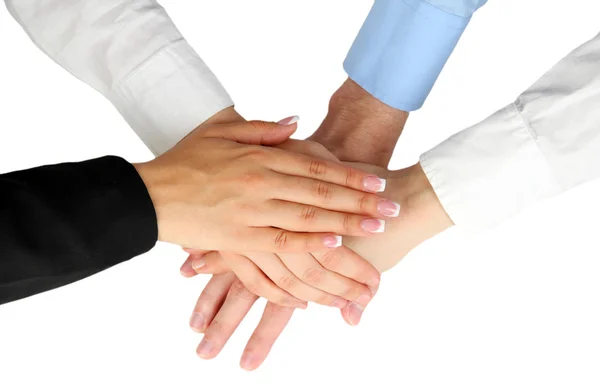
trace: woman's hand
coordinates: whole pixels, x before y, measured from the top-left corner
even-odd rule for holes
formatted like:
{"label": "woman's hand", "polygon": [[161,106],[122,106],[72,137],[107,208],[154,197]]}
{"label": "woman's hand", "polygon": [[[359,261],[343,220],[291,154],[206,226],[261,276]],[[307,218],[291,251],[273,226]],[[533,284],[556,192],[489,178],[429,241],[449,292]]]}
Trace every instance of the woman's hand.
{"label": "woman's hand", "polygon": [[[388,173],[388,189],[385,193],[403,206],[400,217],[391,223],[390,227],[384,234],[366,239],[357,238],[345,239],[344,243],[369,261],[380,271],[388,270],[396,264],[417,245],[450,227],[452,223],[439,202],[419,164],[406,169]],[[235,277],[223,259],[216,255],[205,256],[203,252],[192,252],[181,268],[181,273],[186,277],[191,277],[197,274],[215,274],[199,298],[190,321],[191,329],[206,334],[197,351],[201,358],[208,359],[215,358],[258,297],[243,286],[240,280]],[[248,343],[241,361],[242,368],[249,370],[256,369],[267,358],[272,346],[287,324],[293,313],[293,309],[269,303],[266,308],[262,319]],[[351,324],[357,324],[363,312],[354,304],[349,304],[340,311],[344,319]],[[368,169],[380,172],[379,168],[364,168]]]}
{"label": "woman's hand", "polygon": [[195,131],[172,149],[154,160],[136,166],[148,189],[156,209],[160,240],[188,247],[216,250],[238,251],[299,252],[317,251],[340,246],[341,235],[369,236],[381,231],[383,224],[380,220],[386,216],[380,212],[380,204],[384,199],[374,194],[385,188],[385,181],[373,175],[330,161],[262,145],[278,145],[290,137],[297,127],[291,118],[280,123],[248,122],[209,125]]}

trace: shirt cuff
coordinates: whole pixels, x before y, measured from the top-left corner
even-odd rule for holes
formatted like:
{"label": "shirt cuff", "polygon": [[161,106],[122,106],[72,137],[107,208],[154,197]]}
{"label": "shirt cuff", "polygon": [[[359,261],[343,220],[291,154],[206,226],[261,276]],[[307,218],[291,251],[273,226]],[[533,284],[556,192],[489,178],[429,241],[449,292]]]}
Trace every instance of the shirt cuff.
{"label": "shirt cuff", "polygon": [[125,119],[156,156],[167,151],[202,123],[218,112],[233,105],[231,98],[213,73],[188,43],[184,40],[180,40],[161,50],[114,87],[112,96],[109,97]]}
{"label": "shirt cuff", "polygon": [[550,197],[562,192],[543,153],[538,146],[536,139],[521,117],[515,105],[511,104],[480,123],[455,135],[421,156],[421,165],[442,205],[455,224],[469,233],[473,233],[498,224],[520,211],[545,198]]}
{"label": "shirt cuff", "polygon": [[423,0],[376,0],[344,63],[344,67],[350,78],[374,96],[391,107],[405,111],[412,111],[420,108],[431,90],[442,69],[458,42],[471,17],[464,17],[452,14],[435,7]]}

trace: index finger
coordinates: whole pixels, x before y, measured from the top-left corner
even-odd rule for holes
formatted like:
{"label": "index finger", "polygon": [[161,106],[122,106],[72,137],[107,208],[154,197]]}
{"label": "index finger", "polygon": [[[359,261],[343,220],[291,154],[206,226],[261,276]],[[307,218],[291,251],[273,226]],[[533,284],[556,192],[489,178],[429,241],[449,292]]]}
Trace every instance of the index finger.
{"label": "index finger", "polygon": [[386,180],[369,173],[343,165],[343,164],[284,150],[272,149],[274,157],[271,163],[267,162],[267,166],[274,171],[289,175],[317,179],[357,190],[374,193],[383,192],[386,186]]}
{"label": "index finger", "polygon": [[369,262],[353,251],[343,245],[342,247],[326,251],[316,253],[312,253],[313,257],[325,268],[346,277],[368,286],[375,295],[380,283],[380,272]]}

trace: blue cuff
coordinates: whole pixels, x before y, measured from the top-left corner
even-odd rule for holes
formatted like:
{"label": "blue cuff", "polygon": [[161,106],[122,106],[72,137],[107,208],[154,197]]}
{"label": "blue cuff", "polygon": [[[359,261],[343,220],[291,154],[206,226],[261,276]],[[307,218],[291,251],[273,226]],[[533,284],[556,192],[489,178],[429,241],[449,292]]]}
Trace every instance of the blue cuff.
{"label": "blue cuff", "polygon": [[454,49],[471,18],[461,17],[439,9],[422,0],[376,0],[344,63],[344,67],[350,78],[374,96],[391,107],[405,111],[417,110],[422,106],[447,60]]}

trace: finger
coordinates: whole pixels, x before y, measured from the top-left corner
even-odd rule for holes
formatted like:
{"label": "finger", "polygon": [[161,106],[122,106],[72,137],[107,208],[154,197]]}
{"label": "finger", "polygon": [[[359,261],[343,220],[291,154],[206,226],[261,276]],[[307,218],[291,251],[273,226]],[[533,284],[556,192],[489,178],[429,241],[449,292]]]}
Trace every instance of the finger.
{"label": "finger", "polygon": [[210,251],[184,248],[182,249],[189,254],[190,254],[181,267],[180,272],[184,277],[189,278],[194,276],[198,273],[194,269],[193,262],[199,260],[197,259],[201,257],[207,253]]}
{"label": "finger", "polygon": [[220,274],[228,272],[231,270],[224,261],[220,253],[215,251],[213,251],[203,255],[190,255],[191,261],[190,265],[193,270],[195,274]]}
{"label": "finger", "polygon": [[380,282],[380,273],[372,264],[353,251],[343,246],[339,248],[312,254],[317,261],[325,268],[346,277],[354,280],[369,287],[373,295],[377,292]]}
{"label": "finger", "polygon": [[[247,253],[246,256],[260,268],[268,278],[272,280],[276,285],[300,300],[314,302],[323,305],[339,308],[343,308],[347,304],[347,300],[338,297],[328,293],[324,292],[302,282],[299,278],[290,271],[276,254],[270,253],[257,253]],[[301,254],[306,260],[315,261],[309,253]]]}
{"label": "finger", "polygon": [[223,302],[231,285],[236,278],[234,274],[230,272],[225,274],[213,276],[203,290],[197,301],[190,319],[190,326],[194,331],[202,333],[213,319]]}
{"label": "finger", "polygon": [[272,200],[267,203],[264,211],[260,212],[260,217],[255,221],[265,226],[271,226],[298,232],[331,232],[342,235],[349,236],[370,236],[374,234],[385,232],[385,220],[372,218],[340,212],[331,211],[309,205],[294,203],[278,200]]}
{"label": "finger", "polygon": [[[356,281],[324,268],[312,255],[307,255],[300,253],[278,253],[278,255],[286,266],[293,273],[303,282],[325,292],[338,296],[350,301],[358,303],[365,307],[372,298],[372,293],[368,287]],[[310,260],[306,259],[310,256]]]}
{"label": "finger", "polygon": [[263,297],[270,301],[274,302],[280,305],[298,308],[306,309],[306,302],[298,299],[276,285],[248,258],[242,255],[231,253],[222,253],[224,260],[248,290],[258,296]]}
{"label": "finger", "polygon": [[277,199],[295,203],[306,204],[329,210],[376,217],[395,217],[399,216],[400,210],[400,205],[377,195],[350,189],[337,185],[313,179],[284,176],[278,177],[278,185],[272,190],[272,196]]}
{"label": "finger", "polygon": [[350,325],[355,326],[359,324],[363,313],[364,309],[361,305],[352,302],[345,307],[341,309],[341,313],[344,320]]}
{"label": "finger", "polygon": [[221,138],[244,144],[272,146],[280,144],[286,140],[296,131],[298,118],[297,115],[283,120],[279,123],[259,121],[255,121],[241,122],[233,124],[217,125],[212,126],[201,132],[201,136],[205,138]]}
{"label": "finger", "polygon": [[264,361],[268,355],[273,345],[287,325],[293,314],[294,310],[293,308],[279,306],[270,302],[266,306],[262,317],[259,323],[247,344],[240,362],[241,367],[246,370],[253,370],[259,367]]}
{"label": "finger", "polygon": [[317,233],[295,232],[285,230],[271,227],[252,227],[244,235],[244,240],[238,244],[237,251],[252,252],[258,251],[269,252],[304,252],[321,251],[325,249],[340,247],[342,244],[342,236],[329,233]]}
{"label": "finger", "polygon": [[330,152],[324,146],[319,143],[307,140],[303,140],[289,139],[277,146],[279,149],[291,151],[300,153],[306,155],[320,158],[325,160],[339,163],[340,161]]}
{"label": "finger", "polygon": [[198,347],[197,352],[198,356],[204,359],[211,359],[217,356],[253,305],[258,298],[255,294],[251,293],[241,282],[238,278],[232,284],[228,292],[224,303],[206,330],[204,337]]}
{"label": "finger", "polygon": [[274,171],[292,176],[310,178],[339,185],[361,191],[376,193],[384,191],[386,186],[386,180],[369,173],[338,163],[298,153],[290,152],[278,149],[273,149],[273,157],[268,165]]}

